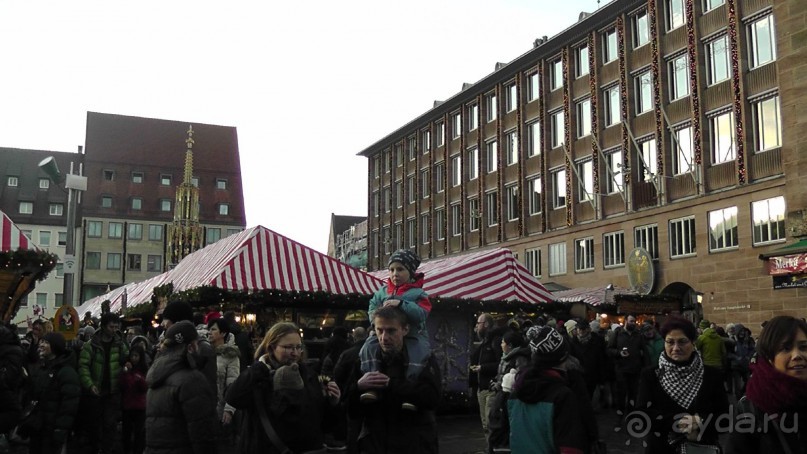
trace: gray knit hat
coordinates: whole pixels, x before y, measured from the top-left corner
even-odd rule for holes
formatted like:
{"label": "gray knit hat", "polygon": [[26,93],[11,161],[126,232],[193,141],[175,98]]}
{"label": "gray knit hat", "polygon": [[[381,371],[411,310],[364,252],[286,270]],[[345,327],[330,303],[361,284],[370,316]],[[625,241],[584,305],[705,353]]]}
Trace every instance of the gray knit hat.
{"label": "gray knit hat", "polygon": [[303,380],[300,374],[298,364],[294,363],[290,365],[280,367],[274,372],[273,383],[274,390],[301,390],[304,386]]}

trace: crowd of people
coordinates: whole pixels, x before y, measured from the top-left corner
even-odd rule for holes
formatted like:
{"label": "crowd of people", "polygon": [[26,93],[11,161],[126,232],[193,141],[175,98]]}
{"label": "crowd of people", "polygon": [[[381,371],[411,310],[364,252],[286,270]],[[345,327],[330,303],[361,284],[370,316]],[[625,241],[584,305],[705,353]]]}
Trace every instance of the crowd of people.
{"label": "crowd of people", "polygon": [[[12,327],[0,326],[0,434],[0,452],[8,448],[8,442],[27,444],[30,453],[217,453],[220,449],[245,453],[312,454],[339,451],[359,454],[438,453],[439,443],[436,415],[444,387],[440,369],[430,348],[426,322],[433,306],[423,288],[425,276],[418,272],[419,257],[405,249],[391,254],[388,281],[373,295],[368,308],[368,327],[335,327],[320,359],[309,358],[299,326],[285,321],[270,326],[256,348],[232,313],[195,313],[191,305],[175,301],[164,308],[159,334],[129,327],[123,332],[119,315],[104,312],[98,320],[86,316],[78,338],[69,343],[42,320],[34,321],[22,343]],[[643,418],[648,427],[640,434],[647,453],[711,452],[740,453],[807,453],[807,322],[783,315],[767,321],[755,341],[749,329],[736,323],[723,328],[703,320],[697,325],[679,316],[666,316],[660,325],[648,318],[640,323],[630,314],[622,324],[607,326],[600,320],[557,320],[548,315],[506,320],[482,312],[476,319],[477,342],[469,354],[469,386],[475,398],[489,452],[595,454],[607,450],[597,423],[597,412],[614,411],[626,418]]]}

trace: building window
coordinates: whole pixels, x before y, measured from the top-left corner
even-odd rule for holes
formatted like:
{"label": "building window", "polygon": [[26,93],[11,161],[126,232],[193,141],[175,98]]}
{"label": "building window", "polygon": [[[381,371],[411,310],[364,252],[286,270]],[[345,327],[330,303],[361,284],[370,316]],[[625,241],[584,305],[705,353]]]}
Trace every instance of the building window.
{"label": "building window", "polygon": [[646,71],[635,78],[636,84],[636,91],[637,97],[636,101],[637,115],[653,110],[652,79],[652,75],[650,71]]}
{"label": "building window", "polygon": [[529,101],[534,101],[540,97],[540,80],[537,72],[531,74],[527,76],[527,88],[528,92],[527,95]]}
{"label": "building window", "polygon": [[158,255],[147,255],[147,272],[162,272],[162,256]]}
{"label": "building window", "polygon": [[161,241],[163,237],[163,226],[161,225],[149,224],[149,241]]}
{"label": "building window", "polygon": [[122,257],[121,253],[107,253],[107,258],[106,269],[111,270],[116,270],[121,269],[121,263]]}
{"label": "building window", "polygon": [[127,254],[127,270],[132,271],[141,271],[141,254]]}
{"label": "building window", "polygon": [[40,292],[36,293],[36,304],[42,308],[45,309],[47,308],[47,293],[38,293]]}
{"label": "building window", "polygon": [[621,122],[621,116],[620,91],[618,85],[604,89],[604,95],[605,109],[604,113],[605,117],[605,127],[613,126]]}
{"label": "building window", "polygon": [[642,179],[646,182],[652,182],[657,174],[657,168],[656,145],[655,139],[650,139],[640,143],[640,148],[641,160],[640,164]]}
{"label": "building window", "polygon": [[123,234],[123,223],[115,222],[110,222],[108,225],[108,238],[113,239],[122,238]]}
{"label": "building window", "polygon": [[578,189],[578,201],[583,202],[593,200],[594,190],[593,163],[594,162],[590,159],[577,163]]}
{"label": "building window", "polygon": [[608,172],[606,184],[606,194],[612,194],[623,192],[624,183],[623,160],[623,155],[621,149],[605,154],[607,164],[613,174],[609,173]]}
{"label": "building window", "polygon": [[437,146],[443,146],[445,143],[445,123],[441,121],[436,124],[437,134]]}
{"label": "building window", "polygon": [[648,16],[646,11],[644,11],[634,16],[632,23],[633,27],[634,48],[640,47],[648,43],[650,38]]}
{"label": "building window", "polygon": [[387,148],[387,150],[384,150],[382,154],[382,158],[384,173],[390,173],[391,169],[390,156],[390,152]]}
{"label": "building window", "polygon": [[128,226],[128,231],[127,235],[128,239],[133,240],[141,240],[143,236],[143,225],[138,223],[129,223]]}
{"label": "building window", "polygon": [[528,186],[528,192],[529,196],[528,201],[528,205],[529,215],[535,215],[541,213],[542,209],[541,200],[541,177],[535,177],[527,180]]}
{"label": "building window", "polygon": [[479,175],[479,152],[478,148],[474,147],[468,151],[468,170],[469,174],[468,177],[469,181],[477,179]]}
{"label": "building window", "polygon": [[673,168],[674,174],[679,175],[693,171],[694,155],[694,149],[692,131],[692,126],[675,130],[673,145],[677,151],[674,153]]}
{"label": "building window", "polygon": [[774,198],[753,202],[752,205],[753,233],[753,239],[754,245],[760,245],[775,242],[785,241],[785,201],[783,196],[779,196]]}
{"label": "building window", "polygon": [[417,141],[415,136],[410,136],[407,142],[407,150],[408,156],[410,161],[414,161],[416,159],[417,155]]}
{"label": "building window", "polygon": [[428,168],[421,170],[421,198],[429,198],[430,194],[430,173]]}
{"label": "building window", "polygon": [[445,229],[446,225],[445,218],[446,214],[444,209],[440,209],[435,211],[436,219],[436,228],[437,230],[436,235],[436,239],[439,241],[445,239]]}
{"label": "building window", "polygon": [[461,158],[458,154],[451,158],[452,168],[452,187],[456,187],[460,185],[462,181],[462,173]]}
{"label": "building window", "polygon": [[55,298],[55,307],[61,307],[64,303],[64,297],[62,293],[56,293],[54,294]]}
{"label": "building window", "polygon": [[486,118],[488,122],[494,121],[497,117],[497,98],[495,94],[491,94],[486,97]]}
{"label": "building window", "polygon": [[687,217],[669,221],[670,249],[670,254],[671,258],[691,256],[696,254],[695,219],[693,216]]}
{"label": "building window", "polygon": [[749,24],[750,58],[750,68],[753,69],[774,61],[776,58],[776,41],[774,28],[773,15],[768,15]]}
{"label": "building window", "polygon": [[408,203],[414,203],[416,200],[416,192],[415,179],[414,175],[407,177],[407,197]]}
{"label": "building window", "polygon": [[513,221],[519,219],[519,207],[518,188],[516,185],[505,187],[506,194],[505,205],[506,211],[507,221]]}
{"label": "building window", "polygon": [[132,178],[132,183],[141,184],[143,183],[144,177],[144,173],[142,172],[132,172],[131,176]]}
{"label": "building window", "polygon": [[733,112],[729,111],[711,118],[712,136],[712,160],[713,164],[718,164],[733,161],[736,155],[736,149],[735,144]]}
{"label": "building window", "polygon": [[639,226],[634,229],[634,247],[640,247],[646,250],[653,259],[659,259],[658,250],[658,228],[657,224],[651,224],[649,225]]}
{"label": "building window", "polygon": [[391,209],[391,190],[389,186],[388,186],[384,188],[383,189],[383,203],[384,211],[385,213],[389,213]]}
{"label": "building window", "polygon": [[533,249],[527,249],[525,252],[525,266],[532,275],[536,277],[541,277],[541,252],[540,248],[535,248]]}
{"label": "building window", "polygon": [[516,130],[512,130],[505,133],[505,157],[507,166],[516,164],[518,161],[518,136]]}
{"label": "building window", "polygon": [[477,104],[468,107],[468,130],[471,131],[478,129],[479,107]]}
{"label": "building window", "polygon": [[87,252],[86,256],[85,269],[100,269],[101,252]]}
{"label": "building window", "polygon": [[498,225],[498,195],[497,191],[493,191],[486,194],[486,218],[488,227]]}
{"label": "building window", "polygon": [[479,208],[479,199],[473,198],[468,200],[469,216],[469,232],[478,231],[480,228],[480,222],[481,214]]}
{"label": "building window", "polygon": [[218,214],[224,216],[225,216],[229,215],[229,204],[225,203],[222,203],[218,205]]}
{"label": "building window", "polygon": [[564,243],[549,244],[549,258],[550,262],[549,275],[552,276],[566,274],[567,271],[566,266],[566,244]]}
{"label": "building window", "polygon": [[424,154],[428,153],[431,149],[431,135],[430,131],[426,130],[427,131],[422,131],[421,138],[422,138],[422,142],[423,154]]}
{"label": "building window", "polygon": [[390,254],[392,250],[392,240],[389,226],[385,226],[382,230],[382,237],[381,241],[383,242],[384,246],[384,254]]}
{"label": "building window", "polygon": [[515,110],[518,106],[517,88],[515,83],[505,86],[506,100],[505,98],[506,106],[506,112],[510,112]]}
{"label": "building window", "polygon": [[402,222],[396,222],[393,227],[394,235],[394,241],[393,245],[395,250],[399,249],[403,246],[402,239]]}
{"label": "building window", "polygon": [[40,178],[39,181],[39,188],[45,190],[49,189],[50,180],[47,178]]}
{"label": "building window", "polygon": [[455,139],[461,136],[462,130],[462,117],[460,112],[456,112],[458,113],[453,114],[452,129],[452,138]]}
{"label": "building window", "polygon": [[111,208],[112,206],[112,201],[113,201],[111,196],[102,196],[101,199],[101,207],[104,208]]}
{"label": "building window", "polygon": [[497,141],[491,141],[486,144],[486,164],[487,172],[491,173],[496,171],[498,166],[498,158]]}
{"label": "building window", "polygon": [[435,165],[436,192],[439,193],[443,192],[445,190],[444,171],[444,163],[440,163]]}
{"label": "building window", "polygon": [[170,212],[171,210],[171,200],[167,199],[164,199],[160,200],[160,210],[163,212]]}
{"label": "building window", "polygon": [[590,135],[592,126],[591,119],[591,102],[590,98],[587,98],[576,104],[577,122],[577,138],[581,138]]}
{"label": "building window", "polygon": [[685,13],[683,0],[667,0],[666,4],[667,8],[667,31],[671,31],[684,25],[685,21]]}
{"label": "building window", "polygon": [[371,205],[372,203],[371,210],[372,216],[376,216],[375,217],[379,216],[380,212],[380,196],[379,191],[373,191],[372,196]]}
{"label": "building window", "polygon": [[227,229],[227,237],[238,234],[243,230],[235,228],[237,229]]}
{"label": "building window", "polygon": [[563,169],[552,172],[552,185],[553,207],[555,209],[566,208],[566,171]]}
{"label": "building window", "polygon": [[451,205],[452,236],[457,236],[461,235],[462,231],[461,217],[460,213],[461,211],[461,207],[459,203],[456,203]]}
{"label": "building window", "polygon": [[87,221],[87,236],[90,238],[99,238],[102,236],[103,222],[101,221]]}
{"label": "building window", "polygon": [[51,237],[51,232],[49,231],[44,231],[44,230],[39,232],[39,246],[42,246],[47,248],[50,247]]}
{"label": "building window", "polygon": [[764,151],[780,147],[781,145],[781,122],[779,96],[775,96],[753,104],[754,108],[753,112],[756,131],[756,147],[757,151]]}
{"label": "building window", "polygon": [[[221,190],[226,190],[228,181],[227,179],[219,178],[218,178],[214,181],[216,181],[216,189]],[[380,163],[378,163],[378,159],[376,156],[375,162],[377,163],[377,168]],[[378,169],[376,169],[376,175],[378,175]]]}
{"label": "building window", "polygon": [[728,39],[725,35],[706,44],[706,56],[708,64],[708,85],[713,85],[728,79],[731,74],[731,68],[729,63],[728,46]]}
{"label": "building window", "polygon": [[406,247],[413,248],[417,247],[418,243],[417,242],[417,222],[414,218],[410,218],[406,220]]}
{"label": "building window", "polygon": [[166,186],[170,186],[172,183],[172,176],[169,174],[161,174],[160,177],[160,184]]}
{"label": "building window", "polygon": [[736,206],[718,210],[712,211],[708,213],[709,230],[709,251],[715,251],[737,248],[739,246],[737,218],[738,211]]}
{"label": "building window", "polygon": [[527,153],[529,157],[540,155],[540,142],[541,132],[540,123],[536,122],[527,124]]}
{"label": "building window", "polygon": [[617,34],[616,29],[612,29],[607,31],[603,35],[603,57],[604,63],[608,63],[616,60],[618,56]]}
{"label": "building window", "polygon": [[206,230],[206,244],[211,244],[217,242],[221,237],[221,228],[210,228],[209,226]]}
{"label": "building window", "polygon": [[402,192],[403,188],[402,181],[399,180],[394,183],[394,189],[393,193],[394,199],[394,205],[397,209],[403,207],[403,196]]}
{"label": "building window", "polygon": [[57,204],[51,203],[49,206],[49,214],[52,216],[62,216],[63,214],[64,205],[62,204]]}
{"label": "building window", "polygon": [[624,231],[620,231],[603,234],[603,251],[604,267],[607,268],[624,265],[625,261],[624,254]]}
{"label": "building window", "polygon": [[396,167],[401,167],[403,166],[404,158],[402,148],[400,144],[396,144],[394,147],[394,156]]}
{"label": "building window", "polygon": [[430,218],[429,214],[421,214],[421,227],[422,243],[427,245],[430,241]]}
{"label": "building window", "polygon": [[689,95],[689,71],[688,58],[686,54],[683,54],[673,59],[668,63],[669,67],[670,81],[670,101],[680,99]]}
{"label": "building window", "polygon": [[575,272],[592,271],[594,268],[594,242],[592,237],[575,240]]}
{"label": "building window", "polygon": [[58,232],[58,246],[66,246],[67,238],[67,232]]}
{"label": "building window", "polygon": [[704,12],[709,11],[718,7],[724,4],[726,0],[705,0],[704,8]]}
{"label": "building window", "polygon": [[7,186],[12,187],[18,187],[19,183],[19,178],[16,176],[9,176],[7,179]]}
{"label": "building window", "polygon": [[578,78],[589,74],[589,55],[588,46],[584,45],[576,49],[575,54],[576,77]]}
{"label": "building window", "polygon": [[106,181],[114,181],[114,178],[115,174],[114,170],[103,170],[103,179]]}
{"label": "building window", "polygon": [[550,72],[550,91],[554,91],[563,87],[563,69],[562,60],[557,60],[549,64]]}
{"label": "building window", "polygon": [[561,110],[550,114],[551,123],[550,121],[551,130],[551,148],[557,148],[563,145],[565,140],[564,125],[564,112]]}

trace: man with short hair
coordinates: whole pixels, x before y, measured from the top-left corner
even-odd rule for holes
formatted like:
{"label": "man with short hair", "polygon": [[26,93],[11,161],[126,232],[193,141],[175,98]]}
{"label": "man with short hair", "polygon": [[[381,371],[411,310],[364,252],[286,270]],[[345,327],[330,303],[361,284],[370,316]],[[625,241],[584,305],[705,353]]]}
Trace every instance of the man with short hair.
{"label": "man with short hair", "polygon": [[[354,369],[354,378],[347,389],[349,415],[364,422],[359,440],[360,452],[376,454],[407,454],[438,453],[438,443],[435,413],[441,394],[441,383],[440,372],[433,355],[429,355],[424,369],[415,381],[406,379],[408,357],[404,339],[410,330],[406,314],[399,307],[385,306],[374,313],[373,324],[379,343],[379,370],[362,374],[358,362]],[[371,403],[360,403],[360,395],[370,390],[378,392],[379,400]],[[404,402],[413,404],[415,408],[407,410],[401,407]]]}
{"label": "man with short hair", "polygon": [[498,367],[502,356],[501,339],[503,334],[502,330],[495,329],[495,321],[489,313],[481,313],[478,317],[474,330],[481,341],[480,345],[471,353],[470,362],[470,372],[477,375],[478,390],[477,395],[481,422],[486,438],[489,434],[488,417],[495,395],[490,389],[491,382],[495,379],[498,372]]}
{"label": "man with short hair", "polygon": [[641,370],[646,365],[645,352],[645,343],[644,338],[637,327],[635,315],[626,315],[624,327],[619,326],[614,331],[613,335],[608,344],[608,355],[614,359],[616,375],[616,406],[619,411],[626,412],[632,410],[636,398]]}
{"label": "man with short hair", "polygon": [[[200,337],[198,344],[193,353],[195,360],[195,367],[203,373],[214,395],[218,394],[217,371],[217,357],[215,351],[207,339]],[[181,321],[189,321],[192,325],[194,315],[193,310],[190,304],[182,301],[170,303],[166,306],[162,314],[162,325],[166,330],[175,324]]]}

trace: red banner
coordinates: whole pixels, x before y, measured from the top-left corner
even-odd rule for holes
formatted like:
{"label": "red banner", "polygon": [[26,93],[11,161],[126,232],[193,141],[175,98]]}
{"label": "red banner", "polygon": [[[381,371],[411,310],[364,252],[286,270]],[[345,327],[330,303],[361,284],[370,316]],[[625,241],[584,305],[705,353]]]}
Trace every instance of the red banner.
{"label": "red banner", "polygon": [[770,257],[768,260],[768,274],[773,276],[794,274],[807,273],[807,254],[797,254],[775,257]]}

